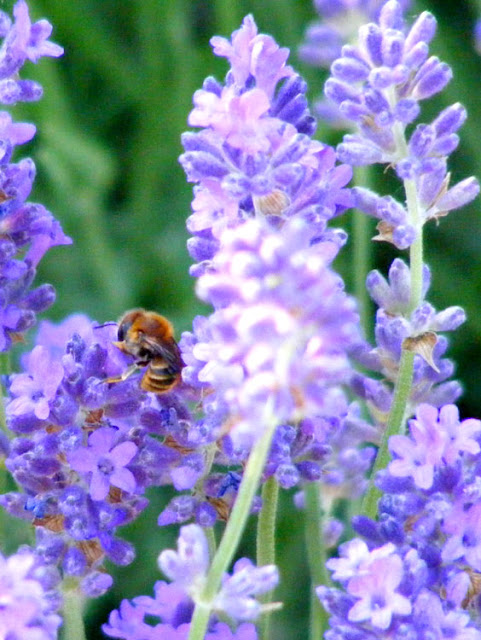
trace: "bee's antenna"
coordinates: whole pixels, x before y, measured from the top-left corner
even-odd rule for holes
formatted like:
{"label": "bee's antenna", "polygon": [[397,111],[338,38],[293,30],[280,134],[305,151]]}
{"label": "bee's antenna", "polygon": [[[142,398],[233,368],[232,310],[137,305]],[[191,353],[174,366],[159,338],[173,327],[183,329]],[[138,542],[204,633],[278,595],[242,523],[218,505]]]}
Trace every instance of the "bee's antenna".
{"label": "bee's antenna", "polygon": [[112,321],[99,325],[95,326],[94,325],[93,329],[99,329],[104,327],[107,326],[113,325],[117,325],[117,323]]}

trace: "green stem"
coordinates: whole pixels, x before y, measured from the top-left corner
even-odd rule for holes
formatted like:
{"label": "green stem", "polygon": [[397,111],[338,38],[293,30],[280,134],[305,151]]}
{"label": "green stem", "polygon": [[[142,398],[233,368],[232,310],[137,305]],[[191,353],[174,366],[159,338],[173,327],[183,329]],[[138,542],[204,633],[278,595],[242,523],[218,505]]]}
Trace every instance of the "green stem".
{"label": "green stem", "polygon": [[278,502],[279,490],[279,486],[275,478],[271,477],[263,484],[262,495],[262,508],[259,514],[257,530],[257,566],[263,566],[271,564],[275,564],[275,530]]}
{"label": "green stem", "polygon": [[273,419],[271,403],[266,408],[267,419],[261,420],[261,424],[265,425],[263,433],[251,452],[245,468],[243,477],[238,494],[216,554],[213,559],[202,594],[197,600],[190,628],[189,640],[203,640],[205,635],[214,600],[220,585],[222,577],[227,570],[236,551],[249,516],[252,502],[257,490],[271,444],[272,438],[278,421]]}
{"label": "green stem", "polygon": [[84,625],[82,613],[84,604],[84,598],[80,593],[78,589],[66,589],[64,592],[63,619],[62,636],[63,640],[87,640]]}
{"label": "green stem", "polygon": [[[4,386],[0,381],[0,430],[4,432],[10,439],[14,435],[8,430],[6,422],[5,401],[5,391]],[[10,352],[2,352],[0,355],[0,375],[9,375],[11,372],[11,363]]]}
{"label": "green stem", "polygon": [[406,411],[412,385],[414,353],[404,350],[402,352],[398,375],[391,409],[386,427],[371,475],[367,492],[362,504],[361,512],[369,517],[375,519],[377,512],[377,504],[378,500],[382,494],[374,483],[377,472],[386,467],[389,461],[390,457],[388,446],[390,436],[402,432],[406,416]]}
{"label": "green stem", "polygon": [[308,562],[310,568],[311,582],[310,639],[314,640],[322,637],[328,625],[328,617],[315,592],[315,587],[321,585],[332,586],[331,579],[326,567],[327,559],[323,533],[323,512],[320,497],[320,485],[316,482],[307,483],[304,489],[305,503],[305,534]]}
{"label": "green stem", "polygon": [[[262,566],[275,564],[276,560],[275,553],[275,546],[276,520],[278,504],[279,486],[274,477],[270,477],[264,484],[262,490],[262,508],[258,516],[257,537],[257,566]],[[271,614],[268,610],[263,616],[261,620],[260,631],[260,637],[265,639],[269,638],[269,634]],[[264,604],[270,601],[272,592],[263,594],[260,599]]]}
{"label": "green stem", "polygon": [[208,528],[204,528],[204,532],[207,539],[209,551],[209,558],[213,558],[215,554],[217,546],[216,541],[215,535],[213,527],[206,527]]}
{"label": "green stem", "polygon": [[[6,402],[4,385],[0,381],[0,429],[10,440],[14,434],[7,429],[6,419],[5,402]],[[8,486],[8,473],[5,464],[5,460],[3,455],[0,461],[0,494],[6,493]],[[4,509],[0,510],[0,539],[3,548],[8,535],[8,525],[7,523],[8,517]],[[0,354],[0,375],[8,375],[11,371],[11,367],[10,352],[4,352]]]}
{"label": "green stem", "polygon": [[[387,466],[390,458],[388,446],[390,436],[402,432],[406,421],[413,377],[414,353],[403,349],[402,353],[395,387],[393,400],[387,424],[372,472],[367,493],[362,505],[362,513],[374,519],[377,513],[377,503],[381,493],[374,485],[376,473]],[[411,296],[410,307],[411,311],[417,308],[422,301],[423,248],[422,227],[420,220],[416,188],[414,181],[406,179],[405,184],[407,206],[411,223],[418,231],[418,236],[410,249]]]}
{"label": "green stem", "polygon": [[[360,317],[360,323],[367,335],[370,335],[372,323],[371,301],[366,288],[366,277],[371,265],[371,221],[366,214],[356,209],[353,213],[352,232],[353,264],[354,292],[358,305]],[[369,181],[370,167],[357,167],[354,174],[355,184],[363,185],[365,187],[369,186],[370,180]]]}
{"label": "green stem", "polygon": [[414,180],[405,180],[404,183],[406,194],[406,199],[410,222],[418,231],[417,238],[410,248],[410,261],[411,289],[410,312],[414,311],[421,303],[423,298],[422,290],[423,282],[423,231],[422,222],[420,219],[419,206],[416,187]]}

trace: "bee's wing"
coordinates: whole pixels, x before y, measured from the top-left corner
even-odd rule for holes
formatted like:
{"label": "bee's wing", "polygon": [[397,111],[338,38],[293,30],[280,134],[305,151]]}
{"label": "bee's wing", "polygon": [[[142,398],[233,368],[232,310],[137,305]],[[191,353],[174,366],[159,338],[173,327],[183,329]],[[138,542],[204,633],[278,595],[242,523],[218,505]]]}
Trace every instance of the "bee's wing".
{"label": "bee's wing", "polygon": [[144,336],[143,340],[156,358],[160,358],[165,361],[166,365],[170,373],[177,374],[175,373],[180,373],[184,365],[178,345],[173,338],[160,342],[147,336]]}

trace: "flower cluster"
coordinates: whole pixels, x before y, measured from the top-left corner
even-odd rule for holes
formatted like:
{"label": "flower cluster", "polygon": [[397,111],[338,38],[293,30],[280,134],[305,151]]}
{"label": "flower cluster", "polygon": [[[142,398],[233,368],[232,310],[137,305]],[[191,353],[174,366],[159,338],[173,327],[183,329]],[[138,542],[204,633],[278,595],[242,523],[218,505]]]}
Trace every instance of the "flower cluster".
{"label": "flower cluster", "polygon": [[[215,398],[232,418],[228,430],[240,445],[249,446],[259,433],[259,419],[267,405],[279,424],[308,417],[340,415],[346,411],[345,400],[337,386],[348,379],[351,372],[345,351],[359,340],[357,316],[353,302],[344,292],[342,281],[328,266],[338,247],[330,242],[310,243],[308,224],[297,218],[279,230],[273,230],[261,221],[251,220],[232,230],[226,230],[221,237],[221,248],[213,260],[213,269],[199,278],[197,290],[202,299],[212,302],[216,310],[203,327],[203,332],[209,336],[196,342],[192,350],[197,366],[195,373],[198,384],[208,386],[217,392]],[[192,358],[185,358],[188,365],[186,375],[192,380],[195,368],[190,363]]]}
{"label": "flower cluster", "polygon": [[[447,339],[437,333],[456,330],[465,320],[465,313],[458,305],[438,312],[425,300],[411,312],[411,273],[409,267],[400,259],[395,259],[390,267],[387,281],[377,270],[369,273],[366,284],[369,293],[379,307],[376,317],[375,335],[376,345],[373,349],[367,342],[356,349],[356,359],[367,369],[382,374],[383,381],[373,379],[358,372],[351,379],[352,385],[358,395],[365,400],[378,421],[385,422],[391,405],[392,393],[388,383],[395,384],[398,374],[402,349],[408,348],[414,351],[414,374],[408,409],[410,413],[419,403],[428,402],[438,407],[456,401],[462,390],[458,381],[449,380],[454,370],[454,362],[444,357],[448,344]],[[430,269],[425,265],[423,273],[423,296],[427,293],[430,282]]]}
{"label": "flower cluster", "polygon": [[391,164],[401,180],[413,182],[417,196],[417,219],[392,197],[381,197],[368,190],[360,188],[354,191],[354,205],[379,219],[379,238],[391,242],[403,250],[414,242],[423,224],[430,219],[436,219],[472,200],[480,190],[475,178],[468,178],[450,188],[446,157],[456,149],[459,140],[456,132],[462,125],[467,115],[460,103],[447,107],[429,124],[418,124],[409,139],[405,139],[406,128],[418,118],[420,111],[419,103],[441,91],[452,78],[451,68],[434,56],[429,56],[429,44],[436,31],[436,20],[432,14],[423,11],[408,31],[405,27],[401,5],[394,0],[390,0],[382,6],[378,23],[370,23],[359,28],[359,45],[343,47],[341,56],[331,65],[331,76],[325,84],[325,95],[337,104],[342,115],[357,126],[359,132],[346,135],[338,148],[339,159],[354,166],[381,163]]}
{"label": "flower cluster", "polygon": [[24,640],[56,640],[61,620],[57,612],[60,602],[60,596],[56,589],[59,581],[59,576],[40,562],[38,557],[29,548],[23,548],[17,553],[7,558],[0,554],[0,589],[1,595],[0,634],[2,638],[18,638]]}
{"label": "flower cluster", "polygon": [[[25,493],[8,493],[0,497],[1,504],[12,514],[32,522],[37,530],[37,551],[51,563],[61,567],[64,573],[81,581],[82,587],[89,596],[99,595],[111,585],[111,578],[101,571],[105,556],[118,565],[133,561],[134,551],[131,545],[115,537],[115,529],[132,521],[148,503],[143,494],[148,486],[172,483],[178,488],[191,488],[203,470],[202,458],[194,465],[193,455],[183,458],[166,410],[153,395],[142,391],[136,377],[114,384],[107,383],[107,378],[116,377],[128,367],[128,359],[113,344],[116,334],[115,322],[101,327],[82,316],[73,316],[57,327],[47,322],[41,324],[36,346],[24,359],[25,372],[11,376],[10,389],[11,398],[6,407],[8,427],[19,436],[11,442],[6,466]],[[173,409],[176,395],[172,393],[166,405]],[[182,406],[178,403],[178,413],[182,416]]]}
{"label": "flower cluster", "polygon": [[[35,323],[36,313],[44,310],[53,303],[55,296],[54,288],[47,284],[31,289],[39,261],[50,247],[71,242],[70,238],[64,235],[59,224],[42,205],[27,202],[35,176],[35,166],[31,158],[12,162],[15,147],[31,140],[35,133],[35,127],[30,124],[13,122],[9,113],[1,110],[0,115],[0,320],[0,351],[5,351],[29,328]],[[53,27],[45,20],[31,24],[26,0],[19,0],[14,7],[14,23],[5,12],[0,12],[0,37],[4,38],[0,51],[0,104],[11,105],[21,101],[39,100],[43,92],[40,86],[35,81],[19,79],[18,73],[27,60],[36,62],[43,56],[59,56],[64,52],[61,47],[48,41]]]}
{"label": "flower cluster", "polygon": [[325,635],[328,640],[345,636],[374,638],[397,637],[451,637],[473,640],[481,638],[478,626],[481,614],[479,603],[479,583],[481,538],[479,528],[481,505],[479,478],[481,459],[481,421],[472,419],[461,421],[455,405],[446,405],[438,410],[430,405],[420,404],[410,426],[410,436],[393,436],[390,440],[390,448],[395,457],[387,470],[379,475],[378,485],[383,492],[379,505],[379,520],[375,522],[363,516],[354,517],[354,527],[366,540],[355,539],[342,546],[340,558],[327,561],[335,579],[341,583],[344,591],[319,586],[318,595],[331,616],[331,630]]}
{"label": "flower cluster", "polygon": [[[343,46],[348,45],[356,39],[359,28],[369,22],[377,21],[385,0],[314,0],[314,6],[319,15],[319,19],[307,28],[304,41],[299,48],[299,56],[306,63],[319,68],[329,69],[332,63],[341,56]],[[351,123],[340,112],[336,104],[330,99],[326,97],[321,97],[314,102],[313,108],[320,121],[328,123],[331,128],[350,129]],[[401,0],[402,10],[407,10],[411,4],[410,0]]]}
{"label": "flower cluster", "polygon": [[[263,432],[262,424],[276,422],[277,427],[265,470],[265,478],[273,475],[285,489],[304,481],[318,480],[324,472],[331,483],[341,483],[350,475],[328,473],[340,451],[334,444],[355,420],[348,420],[349,406],[339,386],[352,375],[346,352],[361,340],[353,303],[343,292],[343,283],[329,266],[347,236],[343,232],[326,228],[326,221],[342,212],[350,201],[349,191],[344,188],[352,173],[348,167],[335,165],[334,150],[311,139],[312,119],[306,110],[303,81],[285,63],[288,51],[279,48],[269,36],[259,34],[250,15],[229,40],[213,38],[214,53],[227,57],[232,65],[223,88],[210,77],[194,96],[195,107],[188,120],[191,125],[205,127],[201,132],[184,135],[185,152],[180,158],[190,180],[198,182],[188,229],[196,235],[188,242],[193,256],[199,263],[191,272],[199,277],[197,294],[216,309],[209,318],[195,318],[193,334],[184,334],[180,344],[186,365],[182,376],[189,385],[200,390],[205,420],[216,431],[220,449],[214,461],[221,466],[244,463],[254,442]],[[218,477],[212,474],[206,486],[210,496],[235,496],[242,475],[232,473]],[[191,513],[197,500],[185,497],[172,500],[173,510],[161,520],[171,522],[176,512]],[[350,467],[362,487],[359,475],[367,468],[369,455]],[[361,440],[353,438],[353,448]]]}
{"label": "flower cluster", "polygon": [[[182,640],[187,638],[194,604],[201,594],[209,564],[209,555],[207,541],[202,528],[197,525],[189,525],[181,528],[178,543],[178,550],[164,550],[159,557],[159,567],[171,579],[171,583],[157,582],[154,588],[155,598],[140,596],[130,602],[124,599],[119,609],[111,612],[108,624],[102,626],[107,636],[129,640],[170,638]],[[214,613],[205,639],[232,640],[256,640],[257,634],[254,626],[246,622],[257,618],[263,608],[254,596],[271,591],[278,584],[278,573],[275,566],[254,567],[248,559],[241,559],[234,564],[233,574],[224,576],[222,587],[215,600]],[[228,615],[229,619],[239,624],[234,632],[228,624],[218,621],[218,614]],[[149,616],[149,625],[144,619]],[[158,622],[154,626],[152,617]]]}
{"label": "flower cluster", "polygon": [[335,166],[336,158],[332,148],[310,138],[316,126],[308,110],[305,96],[306,84],[286,63],[289,50],[280,48],[270,36],[259,34],[252,17],[248,15],[238,31],[234,32],[231,42],[221,37],[212,38],[213,52],[230,60],[231,67],[224,87],[211,77],[207,78],[202,89],[194,94],[194,108],[189,117],[189,125],[203,128],[200,132],[183,134],[185,153],[179,158],[190,181],[199,183],[196,188],[192,214],[187,223],[188,229],[193,235],[188,244],[189,252],[199,264],[191,270],[195,276],[206,270],[219,246],[220,235],[226,227],[235,227],[247,219],[257,216],[268,218],[275,226],[295,215],[305,217],[312,225],[311,236],[323,236],[326,221],[344,210],[350,203],[349,194],[344,188],[351,178],[351,169],[346,166]]}

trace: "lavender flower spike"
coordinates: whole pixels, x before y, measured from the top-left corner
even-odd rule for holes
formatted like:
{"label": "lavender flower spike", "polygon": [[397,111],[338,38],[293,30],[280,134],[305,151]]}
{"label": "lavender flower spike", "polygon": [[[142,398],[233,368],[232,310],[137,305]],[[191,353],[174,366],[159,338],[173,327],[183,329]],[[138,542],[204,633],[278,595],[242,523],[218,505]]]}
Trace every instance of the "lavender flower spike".
{"label": "lavender flower spike", "polygon": [[206,271],[219,246],[219,238],[225,228],[240,225],[247,219],[258,216],[270,220],[274,227],[294,216],[300,216],[310,221],[313,227],[311,233],[319,236],[324,233],[327,220],[345,210],[350,204],[349,192],[344,188],[353,174],[349,166],[337,166],[333,148],[311,139],[316,124],[308,109],[306,97],[306,83],[286,64],[289,51],[278,46],[270,36],[258,33],[253,17],[247,16],[230,41],[219,37],[212,38],[214,53],[227,58],[232,66],[223,85],[210,77],[205,80],[203,88],[194,93],[194,108],[189,117],[189,124],[202,130],[184,134],[182,140],[185,150],[179,159],[190,181],[197,183],[192,214],[186,223],[192,236],[188,244],[189,251],[198,264],[191,271],[196,276]]}
{"label": "lavender flower spike", "polygon": [[380,220],[378,239],[391,242],[401,249],[407,248],[414,242],[423,224],[430,219],[436,219],[472,200],[479,192],[478,182],[472,177],[450,188],[447,167],[447,158],[457,147],[459,140],[457,132],[466,118],[466,112],[460,103],[449,106],[429,124],[418,124],[408,141],[405,136],[406,127],[416,120],[420,111],[419,102],[441,92],[453,76],[450,67],[434,56],[429,57],[429,44],[436,31],[436,20],[432,14],[424,11],[409,29],[404,24],[401,5],[394,0],[390,0],[382,6],[378,22],[365,25],[359,29],[358,45],[343,47],[341,56],[331,65],[331,76],[325,84],[325,95],[336,103],[342,116],[355,125],[358,132],[345,136],[338,148],[340,161],[355,165],[382,163],[393,165],[400,179],[414,181],[419,211],[418,220],[411,220],[411,213],[393,199],[379,196],[361,188],[354,192],[355,205]]}
{"label": "lavender flower spike", "polygon": [[481,538],[480,532],[481,504],[479,485],[481,421],[472,419],[460,421],[457,406],[447,405],[438,410],[430,405],[420,405],[410,425],[410,435],[390,437],[390,447],[396,457],[387,470],[379,474],[378,483],[383,495],[379,503],[379,520],[375,522],[363,516],[354,517],[353,526],[365,539],[354,539],[340,547],[341,557],[330,559],[327,564],[343,589],[317,588],[318,595],[331,616],[328,637],[367,637],[375,639],[406,637],[414,638],[427,637],[477,640],[481,638],[479,627],[479,585],[476,580],[480,570]]}
{"label": "lavender flower spike", "polygon": [[[12,159],[16,146],[28,142],[35,135],[35,126],[24,123],[13,123],[9,113],[2,111],[0,117],[0,248],[0,351],[7,351],[13,342],[21,339],[21,334],[35,323],[36,313],[41,312],[52,304],[55,298],[53,286],[45,285],[31,289],[38,263],[49,248],[58,245],[71,243],[71,239],[64,235],[59,224],[43,206],[27,202],[35,175],[35,164],[27,158],[13,164]],[[0,104],[11,105],[21,101],[39,100],[43,89],[34,81],[19,79],[19,71],[27,59],[36,62],[43,56],[60,56],[63,51],[61,47],[48,41],[52,26],[44,19],[32,25],[29,17],[27,3],[23,0],[19,0],[14,7],[14,24],[4,12],[0,12],[3,42],[0,49]]]}
{"label": "lavender flower spike", "polygon": [[[181,527],[177,550],[164,550],[159,557],[159,567],[174,581],[170,584],[158,581],[154,587],[155,593],[154,599],[142,595],[131,602],[124,600],[120,606],[120,610],[111,612],[108,624],[103,625],[103,631],[110,637],[132,640],[165,638],[175,640],[187,640],[195,602],[200,598],[209,563],[208,545],[203,529],[196,524]],[[256,568],[245,558],[236,563],[232,576],[224,576],[222,589],[215,599],[214,608],[216,612],[229,617],[229,625],[224,622],[219,622],[217,616],[212,616],[208,630],[203,637],[207,640],[258,640],[254,625],[244,621],[257,617],[262,607],[253,597],[277,586],[278,578],[276,567],[270,566]]]}
{"label": "lavender flower spike", "polygon": [[202,338],[192,347],[192,366],[197,359],[197,381],[200,386],[207,383],[216,392],[215,396],[236,420],[230,420],[229,435],[237,444],[250,448],[262,432],[259,416],[263,415],[267,401],[272,404],[272,410],[278,424],[315,416],[338,416],[347,412],[347,406],[338,386],[349,378],[351,372],[346,351],[359,341],[355,303],[344,293],[342,282],[328,265],[337,251],[335,244],[327,242],[310,243],[308,224],[300,219],[293,219],[280,230],[273,230],[261,220],[252,220],[232,230],[226,230],[221,237],[222,248],[214,260],[215,271],[203,275],[198,281],[198,294],[217,309],[202,328]]}
{"label": "lavender flower spike", "polygon": [[[170,412],[178,416],[173,406],[166,411],[156,403],[156,397],[141,390],[138,379],[131,378],[119,384],[106,384],[106,378],[117,376],[128,367],[127,357],[113,345],[116,335],[115,323],[100,326],[81,315],[74,315],[59,326],[47,322],[41,323],[37,345],[22,359],[27,371],[10,376],[10,399],[6,407],[8,427],[17,436],[12,441],[5,464],[22,491],[0,495],[0,503],[9,513],[32,523],[36,531],[36,551],[50,565],[57,566],[70,582],[77,582],[86,596],[93,597],[101,595],[112,585],[112,578],[103,571],[102,564],[106,556],[116,564],[126,565],[134,559],[134,547],[116,536],[117,528],[134,520],[149,502],[143,495],[147,486],[170,483],[190,489],[204,471],[202,455],[195,451],[184,457],[176,449],[180,431],[185,429],[185,420],[167,420]],[[188,410],[171,394],[170,400],[184,419],[189,416]],[[189,447],[189,434],[182,443]],[[188,432],[195,433],[195,425]]]}

